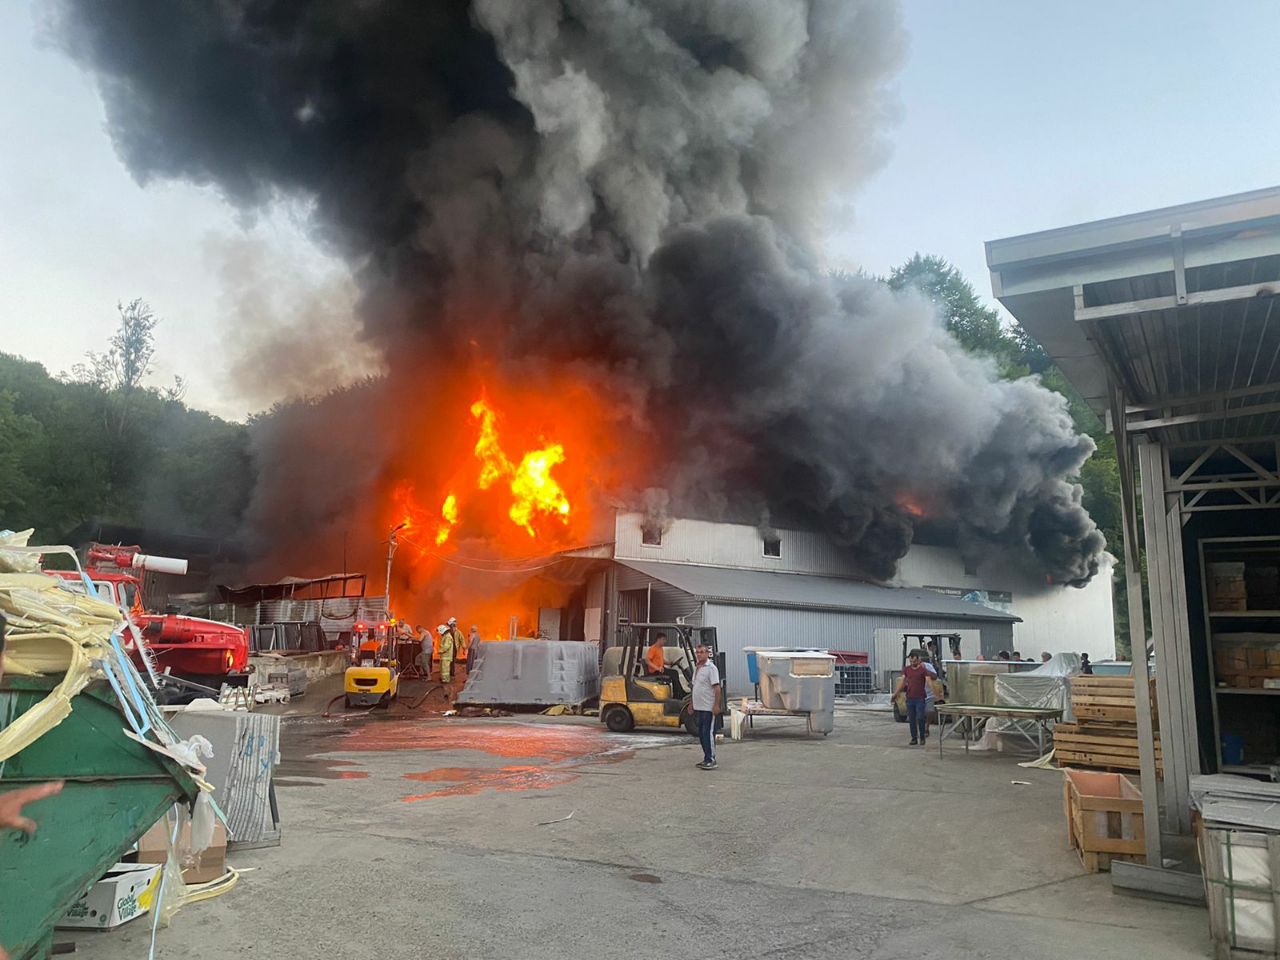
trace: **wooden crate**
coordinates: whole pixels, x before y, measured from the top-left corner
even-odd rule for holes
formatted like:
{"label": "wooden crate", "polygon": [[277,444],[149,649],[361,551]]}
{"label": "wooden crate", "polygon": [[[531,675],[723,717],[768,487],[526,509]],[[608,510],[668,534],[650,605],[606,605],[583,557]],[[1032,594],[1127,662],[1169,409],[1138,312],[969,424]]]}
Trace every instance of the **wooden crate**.
{"label": "wooden crate", "polygon": [[1085,869],[1089,872],[1108,870],[1116,858],[1145,864],[1145,839],[1141,792],[1127,777],[1119,773],[1064,769],[1064,808],[1067,824],[1069,846],[1077,852]]}
{"label": "wooden crate", "polygon": [[[1112,722],[1132,725],[1136,723],[1136,709],[1132,677],[1092,676],[1080,675],[1071,677],[1071,697],[1072,711],[1077,720]],[[1152,682],[1151,689],[1152,715],[1154,724],[1157,714],[1155,704],[1155,688]]]}
{"label": "wooden crate", "polygon": [[1280,956],[1280,929],[1276,922],[1280,909],[1280,835],[1243,830],[1231,830],[1205,826],[1198,822],[1196,831],[1216,957],[1232,960],[1261,960]]}

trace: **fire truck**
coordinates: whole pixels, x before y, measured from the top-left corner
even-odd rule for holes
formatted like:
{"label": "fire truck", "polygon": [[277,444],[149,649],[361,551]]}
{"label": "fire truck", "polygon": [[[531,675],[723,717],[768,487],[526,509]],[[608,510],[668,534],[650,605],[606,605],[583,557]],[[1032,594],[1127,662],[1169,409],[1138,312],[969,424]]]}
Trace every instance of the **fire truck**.
{"label": "fire truck", "polygon": [[[224,683],[246,685],[251,671],[248,663],[249,643],[246,631],[238,626],[195,617],[147,612],[142,606],[143,577],[149,572],[184,575],[187,571],[187,560],[142,554],[137,546],[104,545],[93,543],[86,553],[85,574],[98,597],[128,612],[140,631],[158,672],[217,689]],[[48,574],[61,578],[70,589],[86,592],[86,585],[76,570],[48,570]],[[126,648],[140,668],[144,668],[141,651],[135,649],[133,637],[126,631],[122,638]]]}

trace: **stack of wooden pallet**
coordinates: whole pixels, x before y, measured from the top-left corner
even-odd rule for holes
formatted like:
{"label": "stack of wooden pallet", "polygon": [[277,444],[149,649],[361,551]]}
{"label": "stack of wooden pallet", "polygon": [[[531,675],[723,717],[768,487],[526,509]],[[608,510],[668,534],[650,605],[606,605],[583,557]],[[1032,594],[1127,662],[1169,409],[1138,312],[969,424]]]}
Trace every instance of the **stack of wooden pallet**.
{"label": "stack of wooden pallet", "polygon": [[[1119,676],[1081,676],[1071,677],[1071,700],[1075,723],[1058,723],[1054,728],[1055,758],[1060,766],[1119,771],[1138,771],[1139,767],[1135,703],[1132,677]],[[1157,730],[1155,748],[1158,773],[1161,768],[1161,749]],[[1153,721],[1155,716],[1155,693],[1153,684],[1151,693]]]}

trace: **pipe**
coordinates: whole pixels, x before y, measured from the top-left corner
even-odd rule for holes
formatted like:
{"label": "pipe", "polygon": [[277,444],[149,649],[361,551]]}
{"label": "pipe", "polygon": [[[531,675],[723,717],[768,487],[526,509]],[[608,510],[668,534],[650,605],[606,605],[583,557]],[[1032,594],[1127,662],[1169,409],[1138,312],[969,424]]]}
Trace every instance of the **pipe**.
{"label": "pipe", "polygon": [[188,561],[183,559],[141,554],[133,554],[131,565],[134,569],[139,569],[157,573],[180,575],[186,575],[188,571]]}

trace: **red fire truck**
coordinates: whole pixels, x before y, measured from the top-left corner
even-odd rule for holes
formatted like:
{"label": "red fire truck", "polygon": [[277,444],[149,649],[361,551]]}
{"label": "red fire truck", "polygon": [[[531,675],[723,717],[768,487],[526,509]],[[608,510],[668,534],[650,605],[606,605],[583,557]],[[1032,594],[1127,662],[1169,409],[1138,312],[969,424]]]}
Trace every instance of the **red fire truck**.
{"label": "red fire truck", "polygon": [[[186,574],[188,561],[142,554],[137,546],[113,546],[94,543],[87,552],[85,573],[98,597],[127,611],[139,629],[158,671],[217,689],[224,683],[242,685],[247,682],[249,646],[247,632],[239,626],[188,616],[145,612],[142,605],[143,578],[147,572]],[[64,580],[69,588],[85,592],[85,586],[76,570],[46,571]],[[132,636],[126,631],[122,639],[139,667],[143,668],[141,652],[135,649]]]}

